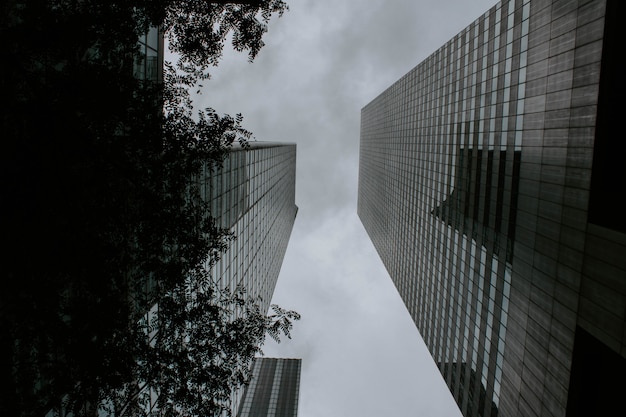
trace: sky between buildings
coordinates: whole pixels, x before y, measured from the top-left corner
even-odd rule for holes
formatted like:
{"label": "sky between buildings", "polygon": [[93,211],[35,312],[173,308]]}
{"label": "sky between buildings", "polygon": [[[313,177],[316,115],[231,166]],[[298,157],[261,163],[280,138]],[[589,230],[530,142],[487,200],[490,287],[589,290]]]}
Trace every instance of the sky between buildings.
{"label": "sky between buildings", "polygon": [[248,64],[246,55],[228,52],[196,101],[199,108],[212,107],[219,113],[244,114],[244,126],[253,132],[256,140],[294,142],[298,144],[297,163],[296,200],[299,210],[273,300],[283,307],[296,310],[304,316],[293,331],[293,338],[278,345],[269,340],[264,347],[266,356],[303,358],[299,417],[357,416],[361,417],[400,416],[459,417],[460,413],[356,214],[360,117],[361,108],[495,4],[493,0],[289,0],[290,10],[281,18],[272,18],[265,40],[266,45],[253,64]]}

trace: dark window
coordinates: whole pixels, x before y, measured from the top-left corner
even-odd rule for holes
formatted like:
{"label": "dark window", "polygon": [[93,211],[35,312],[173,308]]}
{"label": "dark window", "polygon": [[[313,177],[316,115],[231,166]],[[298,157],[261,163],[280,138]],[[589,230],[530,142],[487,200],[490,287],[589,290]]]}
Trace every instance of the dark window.
{"label": "dark window", "polygon": [[588,220],[592,223],[626,233],[626,216],[621,202],[626,192],[626,169],[623,162],[626,157],[626,141],[623,134],[622,119],[626,111],[626,78],[621,64],[623,47],[626,42],[626,32],[621,26],[626,7],[624,0],[607,0],[597,115]]}
{"label": "dark window", "polygon": [[501,228],[502,217],[502,213],[504,194],[504,188],[506,168],[506,151],[500,151],[499,168],[498,176],[497,195],[496,208],[495,223],[494,228],[496,232],[500,232]]}
{"label": "dark window", "polygon": [[488,152],[487,171],[486,176],[485,199],[485,203],[483,220],[483,224],[488,225],[491,205],[491,187],[493,172],[493,150],[489,150]]}
{"label": "dark window", "polygon": [[623,399],[626,392],[626,359],[619,355],[590,334],[581,328],[577,326],[575,338],[566,417],[611,416],[626,415],[626,404]]}

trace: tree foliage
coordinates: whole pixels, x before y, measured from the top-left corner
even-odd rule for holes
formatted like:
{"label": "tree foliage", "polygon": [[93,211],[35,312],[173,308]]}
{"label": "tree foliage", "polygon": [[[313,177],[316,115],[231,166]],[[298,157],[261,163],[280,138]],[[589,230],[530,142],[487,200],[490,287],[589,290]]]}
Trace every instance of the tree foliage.
{"label": "tree foliage", "polygon": [[[267,315],[259,309],[259,304],[254,298],[248,297],[244,289],[240,288],[233,293],[227,290],[218,290],[202,271],[201,276],[187,276],[183,282],[167,291],[156,306],[140,321],[136,329],[143,331],[133,344],[123,344],[132,351],[123,356],[134,359],[134,363],[128,368],[132,373],[132,383],[102,384],[90,400],[100,414],[115,416],[147,416],[158,411],[159,415],[212,416],[221,416],[230,414],[230,402],[233,388],[249,382],[251,363],[255,355],[260,352],[266,333],[279,342],[281,334],[290,338],[293,321],[301,318],[298,314],[273,305],[273,314]],[[85,393],[75,392],[66,396],[62,409],[80,415],[85,406]]]}
{"label": "tree foliage", "polygon": [[169,38],[171,51],[179,55],[178,68],[189,75],[193,75],[192,80],[208,77],[208,69],[218,64],[226,41],[230,35],[233,48],[239,52],[248,51],[249,61],[253,60],[264,45],[262,37],[268,30],[267,26],[272,14],[276,13],[280,16],[289,8],[283,0],[265,0],[250,2],[218,2],[212,3],[194,0],[168,1],[163,27],[170,34]]}
{"label": "tree foliage", "polygon": [[[168,300],[181,300],[192,276],[200,280],[204,266],[213,264],[235,236],[218,226],[193,180],[205,164],[218,169],[233,142],[245,143],[250,137],[239,116],[220,115],[210,108],[194,115],[187,90],[216,66],[229,36],[236,50],[247,51],[251,60],[258,54],[270,15],[286,11],[286,4],[279,0],[259,0],[252,5],[194,0],[134,1],[72,0],[3,1],[0,28],[4,49],[0,80],[3,91],[0,114],[3,149],[0,162],[2,187],[3,275],[5,286],[0,294],[0,373],[7,382],[0,400],[1,415],[42,415],[63,403],[78,415],[91,412],[96,404],[115,404],[110,393],[133,393],[131,387],[156,375],[146,360],[160,351],[156,364],[186,358],[183,351],[166,353],[167,330],[158,345],[147,344],[143,315],[155,303],[167,302],[159,312],[163,324]],[[180,61],[166,66],[163,84],[147,83],[133,76],[138,38],[152,26],[160,26]],[[207,288],[203,296],[222,312],[244,300],[241,294],[226,296],[215,288]],[[246,329],[264,329],[276,333],[281,317],[270,323],[252,314]],[[196,324],[203,327],[210,311],[208,305]],[[238,351],[244,358],[255,349]],[[210,324],[227,326],[224,320]],[[242,341],[233,351],[248,345]]]}

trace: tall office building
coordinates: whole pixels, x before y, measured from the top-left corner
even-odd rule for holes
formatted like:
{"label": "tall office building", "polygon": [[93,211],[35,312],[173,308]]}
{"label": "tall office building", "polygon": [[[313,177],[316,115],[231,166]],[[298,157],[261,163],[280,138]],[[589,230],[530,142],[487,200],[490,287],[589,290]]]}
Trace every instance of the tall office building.
{"label": "tall office building", "polygon": [[[227,288],[233,291],[238,287],[243,287],[249,296],[260,298],[260,308],[263,313],[268,311],[298,209],[295,203],[296,145],[270,142],[250,142],[249,148],[233,147],[220,168],[212,171],[206,166],[200,182],[202,197],[211,203],[211,213],[221,227],[228,228],[235,234],[236,238],[211,270],[214,281],[222,288]],[[231,409],[234,416],[244,391],[240,389],[232,393]]]}
{"label": "tall office building", "polygon": [[222,257],[212,269],[213,278],[221,287],[233,290],[238,286],[244,287],[249,295],[261,297],[263,313],[268,310],[298,209],[295,203],[296,153],[296,145],[270,142],[251,142],[248,150],[237,146],[230,151],[222,167],[211,172],[207,166],[200,182],[203,197],[211,203],[211,212],[221,227],[228,228],[237,236]]}
{"label": "tall office building", "polygon": [[[216,218],[218,225],[233,232],[236,239],[230,243],[228,249],[211,269],[213,279],[221,288],[233,291],[239,287],[244,288],[249,296],[259,298],[261,312],[267,313],[269,307],[298,209],[295,203],[296,145],[271,142],[250,142],[246,150],[235,143],[220,168],[206,165],[199,179],[203,199],[211,202],[211,215]],[[134,61],[134,73],[137,78],[160,83],[163,78],[163,55],[164,45],[163,34],[156,28],[151,28],[139,41],[139,54]],[[231,413],[236,414],[244,390],[234,390],[231,396]]]}
{"label": "tall office building", "polygon": [[626,150],[618,120],[624,113],[624,78],[617,67],[617,50],[624,45],[624,32],[619,27],[625,4],[619,0],[502,0],[362,109],[358,213],[464,416],[542,416],[613,415],[624,408],[626,357],[626,218],[620,196],[626,195],[626,171],[621,161]]}
{"label": "tall office building", "polygon": [[[269,142],[251,142],[247,148],[236,145],[231,148],[220,167],[205,165],[200,176],[196,179],[202,198],[210,203],[210,211],[219,226],[232,231],[237,239],[230,242],[228,248],[218,261],[210,267],[212,279],[220,288],[234,291],[239,287],[245,289],[247,295],[258,299],[262,314],[268,311],[298,209],[295,203],[296,144]],[[232,392],[229,405],[233,416],[239,407],[244,390],[239,389]],[[157,412],[157,397],[155,393],[146,405],[146,412]],[[158,310],[158,304],[154,304],[145,317],[149,322]],[[150,281],[146,284],[148,292],[154,283]]]}
{"label": "tall office building", "polygon": [[253,365],[251,382],[246,388],[238,413],[237,417],[297,417],[301,366],[301,359],[265,358],[256,358]]}

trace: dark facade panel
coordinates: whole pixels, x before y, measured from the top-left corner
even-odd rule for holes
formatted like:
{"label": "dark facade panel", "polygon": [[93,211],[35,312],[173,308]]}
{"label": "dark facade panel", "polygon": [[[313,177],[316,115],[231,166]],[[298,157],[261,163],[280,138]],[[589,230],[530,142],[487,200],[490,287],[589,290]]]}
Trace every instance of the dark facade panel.
{"label": "dark facade panel", "polygon": [[591,179],[591,197],[589,203],[589,221],[597,224],[626,234],[626,219],[623,208],[619,203],[621,196],[626,195],[626,170],[622,164],[626,153],[626,142],[619,133],[620,129],[619,122],[625,113],[626,80],[623,76],[623,69],[620,63],[621,50],[626,41],[626,34],[623,29],[620,17],[626,12],[626,6],[624,2],[616,1],[609,1],[607,5],[607,15],[604,33],[604,38],[600,76],[600,84],[594,147],[593,172]]}

